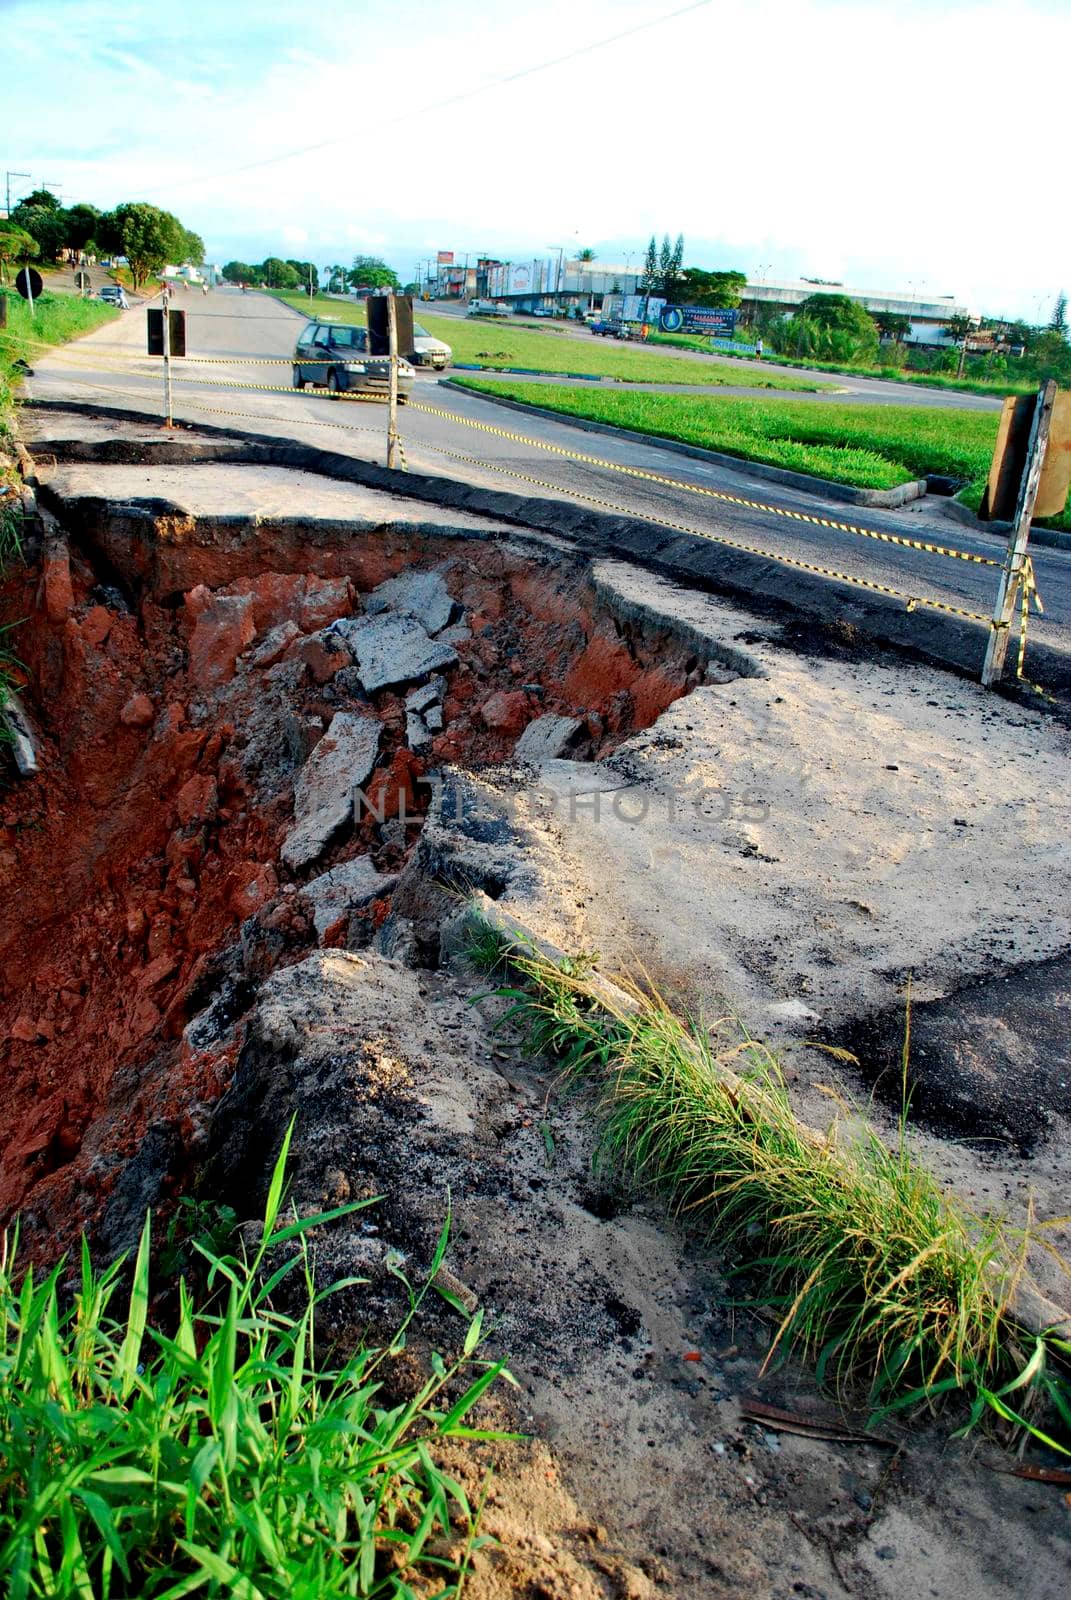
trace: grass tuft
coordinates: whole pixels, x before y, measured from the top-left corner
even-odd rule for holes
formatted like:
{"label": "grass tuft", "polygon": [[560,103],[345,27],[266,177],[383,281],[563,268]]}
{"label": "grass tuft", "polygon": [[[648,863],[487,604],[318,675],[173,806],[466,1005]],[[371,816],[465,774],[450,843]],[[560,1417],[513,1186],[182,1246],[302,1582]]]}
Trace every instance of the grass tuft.
{"label": "grass tuft", "polygon": [[887,1412],[958,1390],[973,1401],[972,1421],[988,1409],[1008,1420],[1009,1394],[1019,1395],[1016,1423],[1063,1451],[1030,1420],[1030,1410],[1044,1399],[1071,1424],[1071,1390],[1061,1366],[1071,1354],[1067,1340],[1026,1333],[1016,1326],[1010,1306],[1022,1279],[1027,1237],[995,1219],[973,1214],[952,1197],[912,1153],[904,1125],[891,1149],[863,1119],[838,1102],[831,1126],[820,1135],[795,1118],[775,1057],[730,1021],[711,1028],[677,1017],[662,1000],[635,987],[616,989],[598,977],[590,958],[557,962],[483,928],[475,934],[470,957],[486,971],[507,960],[522,982],[496,991],[511,1002],[506,1018],[524,1029],[530,1048],[558,1059],[567,1078],[593,1086],[600,1124],[599,1157],[650,1188],[762,1286],[761,1301],[779,1308],[779,1322],[767,1360],[791,1350],[814,1361],[820,1381],[855,1394],[862,1383],[876,1412]]}
{"label": "grass tuft", "polygon": [[[0,1568],[7,1576],[9,1600],[48,1595],[93,1600],[174,1600],[196,1592],[242,1600],[313,1600],[333,1596],[457,1599],[478,1538],[478,1509],[435,1459],[442,1441],[496,1437],[467,1423],[468,1414],[506,1369],[479,1359],[480,1314],[470,1321],[460,1357],[449,1363],[433,1355],[430,1376],[408,1401],[384,1400],[380,1368],[404,1347],[406,1331],[443,1260],[448,1230],[445,1226],[423,1290],[408,1290],[410,1312],[387,1348],[359,1347],[340,1368],[328,1368],[317,1359],[316,1316],[324,1299],[358,1279],[317,1290],[306,1235],[311,1228],[361,1208],[357,1205],[287,1223],[281,1211],[288,1132],[274,1174],[259,1243],[249,1259],[198,1246],[207,1270],[207,1295],[199,1306],[181,1279],[176,1316],[166,1332],[151,1319],[150,1224],[147,1218],[128,1290],[123,1288],[122,1262],[98,1272],[83,1241],[79,1283],[68,1293],[61,1264],[42,1280],[16,1271],[15,1246],[6,1240],[0,1263]],[[305,1286],[296,1315],[285,1314],[276,1303],[278,1288],[292,1272]]]}

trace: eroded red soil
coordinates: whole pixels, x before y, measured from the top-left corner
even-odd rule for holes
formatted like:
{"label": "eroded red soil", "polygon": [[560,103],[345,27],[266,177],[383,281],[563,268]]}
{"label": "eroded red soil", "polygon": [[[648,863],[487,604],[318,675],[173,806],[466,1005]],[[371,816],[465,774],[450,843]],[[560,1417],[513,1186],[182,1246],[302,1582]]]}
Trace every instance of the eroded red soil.
{"label": "eroded red soil", "polygon": [[[388,819],[420,812],[424,773],[444,762],[493,763],[506,758],[527,722],[549,710],[582,717],[590,754],[604,754],[633,728],[648,723],[693,681],[695,665],[672,641],[629,639],[579,575],[539,568],[489,544],[453,545],[438,562],[472,636],[457,643],[461,665],[448,671],[443,730],[423,757],[406,748],[404,692],[364,696],[341,669],[348,661],[320,631],[334,619],[360,609],[360,593],[413,564],[414,551],[354,540],[346,552],[305,552],[295,541],[289,570],[264,569],[265,554],[279,562],[278,541],[203,560],[207,576],[225,582],[154,595],[136,570],[126,576],[141,592],[132,606],[55,540],[39,565],[8,581],[4,614],[24,617],[17,644],[27,675],[25,696],[41,736],[41,775],[0,792],[0,887],[7,907],[0,934],[0,1058],[7,1088],[0,1107],[0,1221],[21,1209],[30,1232],[62,1244],[96,1217],[150,1127],[164,1123],[180,1149],[196,1152],[207,1108],[226,1087],[237,1045],[198,1054],[181,1035],[218,988],[221,954],[241,941],[243,969],[254,984],[271,966],[300,957],[316,939],[306,907],[277,853],[291,818],[293,776],[340,707],[380,719],[380,762],[366,790],[385,823],[371,817],[317,863],[314,872],[366,850],[383,870],[399,866],[417,831]],[[386,903],[373,906],[372,928],[386,915]]]}

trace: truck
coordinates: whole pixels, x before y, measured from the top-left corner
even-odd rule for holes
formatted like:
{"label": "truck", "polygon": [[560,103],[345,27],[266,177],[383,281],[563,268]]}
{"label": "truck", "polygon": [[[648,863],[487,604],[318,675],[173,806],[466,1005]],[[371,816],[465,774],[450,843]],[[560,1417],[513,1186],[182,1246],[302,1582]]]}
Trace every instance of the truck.
{"label": "truck", "polygon": [[476,298],[470,301],[467,311],[468,316],[504,317],[509,315],[509,307],[502,302],[496,302],[489,299]]}

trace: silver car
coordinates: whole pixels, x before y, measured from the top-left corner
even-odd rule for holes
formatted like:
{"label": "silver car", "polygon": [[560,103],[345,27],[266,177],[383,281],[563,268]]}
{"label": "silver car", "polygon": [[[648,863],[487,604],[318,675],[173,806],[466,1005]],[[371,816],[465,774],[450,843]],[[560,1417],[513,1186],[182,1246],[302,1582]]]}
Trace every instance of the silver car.
{"label": "silver car", "polygon": [[452,348],[446,343],[434,337],[418,322],[413,323],[414,346],[410,358],[415,365],[430,366],[437,370],[445,370],[452,360]]}
{"label": "silver car", "polygon": [[[389,357],[370,355],[368,351],[368,332],[366,328],[347,324],[318,322],[308,324],[299,337],[293,360],[293,385],[295,389],[304,389],[306,385],[325,387],[332,392],[389,394]],[[400,402],[404,402],[411,390],[415,379],[414,367],[404,357],[398,359],[398,390]]]}

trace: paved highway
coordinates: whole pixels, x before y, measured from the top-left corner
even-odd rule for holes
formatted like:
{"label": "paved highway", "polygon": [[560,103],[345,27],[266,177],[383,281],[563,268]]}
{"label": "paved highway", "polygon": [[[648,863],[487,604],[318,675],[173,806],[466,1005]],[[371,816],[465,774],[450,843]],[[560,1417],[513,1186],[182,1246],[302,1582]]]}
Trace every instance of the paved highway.
{"label": "paved highway", "polygon": [[[1001,542],[953,523],[938,502],[923,501],[895,513],[851,508],[807,492],[784,489],[750,475],[745,463],[737,470],[682,458],[655,446],[585,432],[569,424],[512,412],[473,395],[441,387],[437,375],[421,373],[411,403],[399,413],[405,452],[410,467],[496,489],[570,500],[591,496],[634,516],[662,518],[893,587],[906,594],[990,613],[997,569],[931,556],[694,493],[703,488],[780,506],[787,510],[859,523],[874,530],[945,543],[979,554],[1001,556]],[[188,313],[187,352],[219,364],[175,361],[174,414],[179,419],[277,435],[383,463],[385,456],[386,407],[380,401],[336,400],[318,392],[293,392],[289,365],[241,365],[241,357],[290,357],[302,317],[268,296],[223,288],[205,297],[195,291],[179,296]],[[74,400],[161,414],[160,362],[145,357],[145,310],[136,307],[90,337],[44,355],[27,387],[33,397]],[[1047,616],[1032,623],[1032,637],[1071,652],[1071,554],[1038,548],[1033,557]],[[569,451],[674,480],[658,484],[559,453]],[[474,427],[471,422],[527,436],[531,444]],[[277,385],[282,392],[228,386],[246,384]],[[425,406],[452,414],[434,415]]]}

